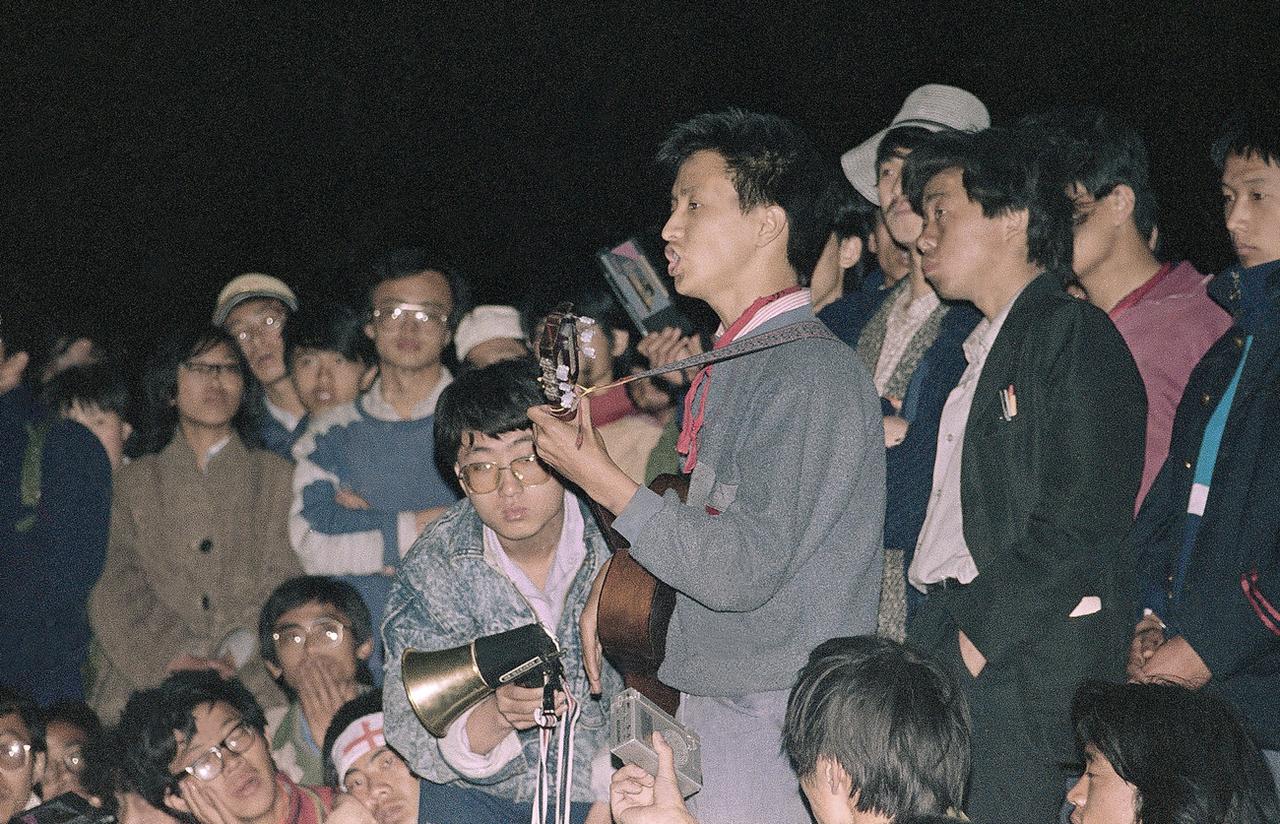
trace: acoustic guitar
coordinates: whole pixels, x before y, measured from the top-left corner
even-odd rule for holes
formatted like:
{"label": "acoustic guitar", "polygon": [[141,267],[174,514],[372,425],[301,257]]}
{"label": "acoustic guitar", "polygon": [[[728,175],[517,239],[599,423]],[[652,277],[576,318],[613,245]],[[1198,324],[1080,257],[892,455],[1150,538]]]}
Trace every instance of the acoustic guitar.
{"label": "acoustic guitar", "polygon": [[[665,655],[666,633],[675,603],[675,590],[657,579],[630,555],[628,542],[612,528],[614,515],[591,499],[588,504],[614,554],[601,589],[598,617],[598,633],[605,656],[623,676],[625,685],[636,689],[673,716],[679,704],[680,692],[658,680],[657,671]],[[540,382],[554,414],[563,420],[574,420],[584,390],[577,384],[582,356],[591,356],[597,330],[594,321],[574,315],[570,304],[562,304],[546,320],[536,346],[541,373]],[[683,501],[689,489],[686,476],[666,474],[656,477],[649,487],[660,495],[673,488]]]}

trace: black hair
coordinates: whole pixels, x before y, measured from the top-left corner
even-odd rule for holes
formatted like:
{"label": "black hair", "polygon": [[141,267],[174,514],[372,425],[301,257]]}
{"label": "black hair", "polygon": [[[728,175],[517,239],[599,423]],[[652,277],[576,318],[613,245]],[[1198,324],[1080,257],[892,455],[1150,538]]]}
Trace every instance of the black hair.
{"label": "black hair", "polygon": [[178,751],[177,734],[188,740],[197,732],[194,711],[199,707],[220,702],[226,703],[250,726],[263,736],[266,722],[262,709],[248,689],[236,678],[224,679],[212,670],[197,670],[173,673],[157,686],[136,691],[129,698],[119,720],[118,735],[125,778],[141,797],[158,809],[191,824],[195,824],[195,817],[164,805],[165,795],[176,785],[170,766]]}
{"label": "black hair", "polygon": [[1134,193],[1133,219],[1139,235],[1145,242],[1157,225],[1158,212],[1155,194],[1151,184],[1148,152],[1141,135],[1131,123],[1119,116],[1096,107],[1060,108],[1046,113],[1025,117],[1017,126],[1042,142],[1041,151],[1050,153],[1058,158],[1055,168],[1061,175],[1064,190],[1077,183],[1096,199],[1106,197],[1118,185],[1128,186]]}
{"label": "black hair", "polygon": [[885,638],[862,636],[831,639],[814,649],[790,694],[783,731],[783,746],[798,777],[813,775],[821,758],[833,760],[847,772],[858,795],[857,809],[895,818],[901,815],[944,812],[960,808],[970,763],[970,718],[966,699],[948,670],[940,663],[906,645]]}
{"label": "black hair", "polygon": [[355,721],[365,716],[383,711],[382,691],[378,690],[371,690],[343,704],[334,715],[323,737],[322,753],[324,768],[324,780],[327,786],[337,788],[338,783],[337,769],[332,757],[332,750],[339,736]]}
{"label": "black hair", "polygon": [[1257,824],[1280,821],[1280,808],[1273,778],[1262,756],[1231,708],[1215,695],[1167,683],[1108,683],[1092,680],[1080,685],[1073,700],[1071,714],[1078,749],[1092,744],[1123,780],[1137,787],[1136,813],[1143,824]]}
{"label": "black hair", "polygon": [[89,740],[82,748],[83,770],[80,775],[80,784],[84,791],[100,802],[104,811],[114,814],[118,807],[116,794],[133,789],[124,776],[122,765],[122,753],[116,731],[108,728]]}
{"label": "black hair", "polygon": [[103,360],[83,365],[69,367],[55,374],[44,386],[41,392],[41,399],[47,407],[59,412],[67,412],[77,405],[97,408],[105,412],[114,412],[124,420],[129,412],[129,387],[125,376],[117,364],[110,360]]}
{"label": "black hair", "polygon": [[1210,151],[1211,158],[1220,172],[1224,170],[1228,157],[1234,155],[1243,158],[1255,157],[1270,165],[1280,166],[1280,121],[1271,109],[1250,108],[1236,112],[1221,127]]}
{"label": "black hair", "polygon": [[291,364],[297,349],[304,348],[336,352],[348,361],[359,363],[367,367],[375,364],[377,359],[375,347],[364,331],[365,318],[348,304],[337,302],[309,302],[289,318],[283,330],[286,363]]}
{"label": "black hair", "polygon": [[174,402],[177,390],[179,369],[183,362],[209,351],[220,344],[226,345],[236,361],[244,383],[244,389],[239,408],[230,423],[246,446],[255,447],[261,443],[258,431],[261,387],[253,376],[235,339],[222,329],[211,324],[184,326],[169,334],[151,354],[145,366],[143,378],[143,420],[138,433],[141,454],[160,452],[175,436],[178,423],[178,412]]}
{"label": "black hair", "polygon": [[376,258],[367,265],[368,286],[366,292],[366,310],[371,311],[373,292],[380,284],[429,271],[437,272],[444,276],[448,284],[453,304],[453,308],[448,317],[449,329],[455,329],[460,318],[470,309],[470,290],[468,282],[458,269],[445,259],[433,256],[424,249],[417,247],[401,247],[387,251]]}
{"label": "black hair", "polygon": [[437,460],[442,468],[448,468],[450,477],[465,433],[471,431],[494,437],[505,433],[532,428],[526,412],[529,407],[545,403],[546,399],[538,383],[539,369],[529,357],[496,363],[462,375],[444,390],[437,403],[434,424],[434,443]]}
{"label": "black hair", "polygon": [[931,179],[947,169],[959,168],[968,200],[980,204],[984,217],[989,218],[1024,210],[1028,212],[1027,231],[1028,261],[1064,282],[1071,274],[1073,241],[1072,224],[1072,206],[1061,184],[1063,174],[1052,165],[1052,158],[1039,151],[1040,145],[1033,131],[1001,128],[990,128],[977,132],[944,131],[931,135],[908,156],[903,173],[904,190],[915,210],[922,215],[923,190]]}
{"label": "black hair", "polygon": [[[303,575],[287,579],[274,590],[261,609],[258,622],[259,648],[262,658],[277,667],[281,666],[273,635],[276,623],[285,612],[308,604],[320,604],[333,607],[351,623],[350,632],[356,648],[373,638],[372,622],[369,609],[357,590],[346,582],[326,576]],[[357,660],[356,677],[357,682],[372,685],[373,679],[366,661]],[[294,698],[294,691],[280,676],[276,681],[290,698]]]}
{"label": "black hair", "polygon": [[877,146],[874,168],[878,179],[879,168],[889,158],[902,155],[913,151],[931,135],[935,132],[922,126],[898,126],[889,129]]}
{"label": "black hair", "polygon": [[59,722],[67,724],[81,730],[91,739],[99,737],[103,734],[103,727],[98,715],[88,704],[80,701],[64,701],[51,704],[43,710],[46,732],[49,725],[55,722]]}
{"label": "black hair", "polygon": [[860,284],[866,273],[866,262],[869,256],[869,241],[874,231],[877,212],[875,205],[866,200],[843,176],[839,176],[833,188],[832,229],[838,243],[855,236],[862,242],[862,252],[857,261],[843,272],[843,293],[848,294]]}
{"label": "black hair", "polygon": [[830,217],[823,208],[830,182],[836,175],[835,166],[820,155],[807,135],[792,123],[775,115],[756,113],[736,108],[701,114],[676,126],[665,139],[657,155],[657,162],[672,179],[690,156],[699,151],[713,151],[723,158],[744,213],[758,206],[778,205],[786,212],[788,226],[787,260],[799,277],[813,270],[830,235]]}
{"label": "black hair", "polygon": [[13,714],[18,716],[26,728],[29,736],[32,752],[46,752],[46,727],[40,708],[28,695],[6,685],[0,684],[0,716]]}

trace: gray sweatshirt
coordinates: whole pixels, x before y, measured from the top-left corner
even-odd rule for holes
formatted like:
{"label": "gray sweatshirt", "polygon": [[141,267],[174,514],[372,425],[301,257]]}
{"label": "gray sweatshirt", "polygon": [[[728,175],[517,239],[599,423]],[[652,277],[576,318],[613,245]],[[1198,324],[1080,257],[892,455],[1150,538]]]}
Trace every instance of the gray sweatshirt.
{"label": "gray sweatshirt", "polygon": [[[848,347],[835,338],[801,340],[713,365],[687,505],[669,491],[664,498],[642,487],[619,516],[614,527],[631,542],[633,555],[647,570],[679,591],[659,677],[682,692],[707,696],[730,696],[789,689],[814,646],[832,637],[875,632],[883,562],[882,534],[885,497],[885,456],[881,408],[868,372]],[[814,317],[807,307],[780,314],[754,331],[753,335]]]}

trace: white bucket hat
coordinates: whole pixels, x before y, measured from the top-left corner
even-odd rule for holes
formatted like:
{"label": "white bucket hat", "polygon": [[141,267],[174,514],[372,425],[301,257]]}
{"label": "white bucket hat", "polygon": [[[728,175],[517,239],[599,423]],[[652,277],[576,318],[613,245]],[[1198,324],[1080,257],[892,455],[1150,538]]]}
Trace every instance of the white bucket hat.
{"label": "white bucket hat", "polygon": [[880,142],[891,129],[901,126],[914,126],[937,132],[947,128],[963,131],[977,131],[990,127],[990,117],[985,105],[972,93],[956,87],[937,84],[926,84],[911,92],[890,125],[842,155],[841,164],[846,176],[857,191],[874,204],[880,205],[876,187],[876,156]]}

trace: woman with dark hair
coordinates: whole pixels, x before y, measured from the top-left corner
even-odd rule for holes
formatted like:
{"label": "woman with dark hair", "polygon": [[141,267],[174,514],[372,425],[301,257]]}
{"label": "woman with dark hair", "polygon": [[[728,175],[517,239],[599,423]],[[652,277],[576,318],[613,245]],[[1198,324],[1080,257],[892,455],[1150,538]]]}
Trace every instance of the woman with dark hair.
{"label": "woman with dark hair", "polygon": [[1271,824],[1280,820],[1280,808],[1273,780],[1259,751],[1229,707],[1213,695],[1170,684],[1117,684],[1089,681],[1080,686],[1073,701],[1072,717],[1077,743],[1085,758],[1086,772],[1066,795],[1072,805],[1071,824]]}
{"label": "woman with dark hair", "polygon": [[291,466],[285,459],[254,447],[253,398],[257,389],[235,342],[222,330],[209,326],[183,329],[161,345],[149,361],[144,377],[145,415],[139,436],[145,454],[117,474],[106,565],[90,600],[89,613],[95,641],[91,652],[90,703],[106,718],[112,720],[132,691],[159,682],[167,673],[188,669],[213,669],[225,676],[238,675],[266,706],[284,702],[255,652],[258,611],[277,583],[302,571],[288,541],[287,519],[291,498]]}

